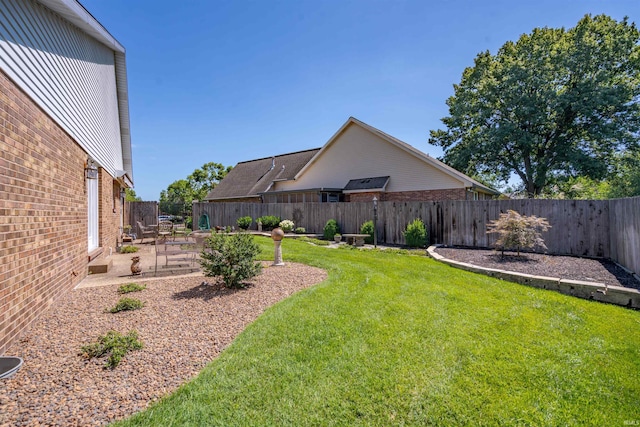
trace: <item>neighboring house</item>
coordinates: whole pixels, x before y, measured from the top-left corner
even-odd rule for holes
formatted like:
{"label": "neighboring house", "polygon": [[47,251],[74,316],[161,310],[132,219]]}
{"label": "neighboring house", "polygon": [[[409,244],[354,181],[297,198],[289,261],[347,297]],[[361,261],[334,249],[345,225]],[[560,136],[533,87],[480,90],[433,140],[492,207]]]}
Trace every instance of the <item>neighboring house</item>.
{"label": "neighboring house", "polygon": [[9,345],[35,319],[62,295],[73,288],[87,275],[89,261],[116,249],[123,225],[124,188],[133,186],[125,49],[76,0],[0,0],[0,266],[0,354],[4,353]]}
{"label": "neighboring house", "polygon": [[380,201],[426,201],[479,199],[494,198],[499,193],[407,144],[377,129],[351,117],[322,148],[303,151],[238,163],[204,199],[210,202],[253,202],[276,203],[317,202],[350,202],[371,201],[375,195]]}

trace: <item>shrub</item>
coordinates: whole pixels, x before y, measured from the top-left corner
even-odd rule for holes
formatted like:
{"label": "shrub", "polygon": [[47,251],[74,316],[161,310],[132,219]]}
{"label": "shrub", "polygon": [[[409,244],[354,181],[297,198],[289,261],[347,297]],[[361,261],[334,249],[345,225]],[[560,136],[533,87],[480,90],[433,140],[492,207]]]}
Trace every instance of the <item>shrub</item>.
{"label": "shrub", "polygon": [[100,357],[109,354],[109,357],[104,367],[112,369],[118,366],[121,360],[129,351],[136,350],[143,348],[143,344],[138,339],[137,331],[133,330],[123,337],[118,331],[110,331],[104,336],[99,337],[98,342],[81,347],[81,351],[83,356],[88,359],[95,357]]}
{"label": "shrub", "polygon": [[367,234],[370,236],[366,238],[365,239],[365,243],[369,244],[373,244],[374,240],[374,225],[372,220],[370,220],[363,223],[360,228],[360,234]]}
{"label": "shrub", "polygon": [[295,234],[304,234],[306,233],[306,229],[303,227],[296,227],[294,231]]}
{"label": "shrub", "polygon": [[279,227],[285,232],[291,232],[294,228],[295,225],[293,221],[289,220],[284,220],[279,223]]}
{"label": "shrub", "polygon": [[487,233],[498,233],[499,236],[495,244],[496,248],[500,248],[504,257],[504,249],[516,249],[519,257],[521,248],[533,249],[534,247],[547,248],[539,231],[546,231],[551,227],[546,219],[534,216],[522,216],[517,212],[509,209],[507,213],[500,214],[499,219],[490,222],[487,227]]}
{"label": "shrub", "polygon": [[262,266],[256,259],[260,250],[250,234],[243,232],[231,235],[223,234],[213,234],[207,241],[205,248],[201,254],[201,258],[200,263],[203,268],[205,276],[221,276],[225,286],[229,288],[245,287],[242,282],[257,275],[261,272]]}
{"label": "shrub", "polygon": [[146,289],[146,285],[140,285],[136,283],[130,283],[122,285],[118,288],[118,293],[122,294],[140,291]]}
{"label": "shrub", "polygon": [[340,229],[335,219],[331,219],[329,220],[328,220],[324,227],[323,232],[323,237],[327,240],[333,240],[335,234],[339,233]]}
{"label": "shrub", "polygon": [[421,219],[417,218],[412,222],[408,224],[406,229],[403,233],[406,243],[409,247],[424,247],[427,243],[427,233],[426,228],[424,224]]}
{"label": "shrub", "polygon": [[271,230],[277,227],[281,221],[280,217],[274,216],[263,216],[257,219],[262,223],[263,230],[268,231],[266,230]]}
{"label": "shrub", "polygon": [[245,230],[249,229],[253,221],[253,219],[249,216],[244,216],[237,219],[236,223],[240,229]]}
{"label": "shrub", "polygon": [[125,245],[127,246],[122,246],[120,249],[120,253],[125,254],[138,252],[139,248],[135,246],[131,245]]}
{"label": "shrub", "polygon": [[112,313],[116,313],[122,311],[127,311],[139,309],[144,307],[144,303],[139,300],[125,297],[120,299],[116,305],[110,309],[106,310]]}

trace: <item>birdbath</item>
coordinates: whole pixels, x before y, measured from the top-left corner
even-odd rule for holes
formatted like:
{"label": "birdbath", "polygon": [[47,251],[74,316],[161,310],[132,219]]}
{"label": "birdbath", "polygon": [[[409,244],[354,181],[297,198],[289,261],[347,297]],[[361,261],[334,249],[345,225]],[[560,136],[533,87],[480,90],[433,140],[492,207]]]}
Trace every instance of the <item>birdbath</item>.
{"label": "birdbath", "polygon": [[282,258],[281,242],[284,237],[284,231],[280,228],[274,228],[271,233],[271,237],[274,241],[275,250],[273,266],[283,266],[285,265]]}

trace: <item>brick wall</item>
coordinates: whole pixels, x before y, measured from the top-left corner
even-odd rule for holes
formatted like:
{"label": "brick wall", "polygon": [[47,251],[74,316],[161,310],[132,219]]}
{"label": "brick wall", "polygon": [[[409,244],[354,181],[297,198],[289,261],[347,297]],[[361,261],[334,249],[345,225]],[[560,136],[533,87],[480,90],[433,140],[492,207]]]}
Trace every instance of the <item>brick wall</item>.
{"label": "brick wall", "polygon": [[[84,169],[87,154],[23,92],[0,70],[0,308],[0,354],[4,354],[8,347],[28,326],[35,319],[64,293],[72,289],[87,273],[87,209]],[[102,179],[109,187],[105,193],[112,193],[112,179]],[[114,238],[103,226],[104,242]],[[100,220],[107,222],[104,212]]]}
{"label": "brick wall", "polygon": [[383,193],[375,192],[353,193],[348,195],[348,199],[345,201],[354,202],[370,202],[375,195],[380,201],[433,201],[456,200],[465,200],[467,197],[467,193],[465,189],[461,188],[454,189],[432,190]]}
{"label": "brick wall", "polygon": [[108,255],[109,247],[115,251],[116,245],[119,239],[122,214],[122,205],[119,194],[121,188],[117,181],[112,178],[104,169],[100,168],[99,171],[99,232],[99,246],[105,249],[104,255]]}

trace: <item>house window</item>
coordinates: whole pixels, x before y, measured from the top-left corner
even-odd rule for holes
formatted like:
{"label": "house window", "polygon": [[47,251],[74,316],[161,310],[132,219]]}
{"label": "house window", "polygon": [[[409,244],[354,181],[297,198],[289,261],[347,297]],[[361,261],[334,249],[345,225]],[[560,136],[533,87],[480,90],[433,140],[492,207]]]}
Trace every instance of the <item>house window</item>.
{"label": "house window", "polygon": [[320,200],[323,203],[340,202],[344,201],[344,195],[341,193],[335,193],[323,192],[319,194],[321,195]]}

